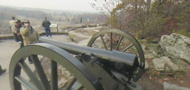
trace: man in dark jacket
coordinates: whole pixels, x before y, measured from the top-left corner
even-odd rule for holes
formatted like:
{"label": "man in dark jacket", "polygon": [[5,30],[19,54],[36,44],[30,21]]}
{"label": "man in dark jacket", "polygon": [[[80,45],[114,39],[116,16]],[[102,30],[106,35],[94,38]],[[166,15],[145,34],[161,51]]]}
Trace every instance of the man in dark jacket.
{"label": "man in dark jacket", "polygon": [[12,29],[13,34],[16,34],[14,35],[16,39],[16,41],[20,43],[20,48],[24,46],[23,44],[23,40],[21,35],[20,34],[20,30],[22,26],[22,25],[21,21],[17,19],[18,20],[15,20],[14,24],[13,24],[11,29]]}
{"label": "man in dark jacket", "polygon": [[42,25],[45,29],[47,38],[49,35],[51,37],[52,36],[51,33],[50,26],[51,24],[49,20],[47,20],[47,17],[45,17],[43,23],[42,21]]}

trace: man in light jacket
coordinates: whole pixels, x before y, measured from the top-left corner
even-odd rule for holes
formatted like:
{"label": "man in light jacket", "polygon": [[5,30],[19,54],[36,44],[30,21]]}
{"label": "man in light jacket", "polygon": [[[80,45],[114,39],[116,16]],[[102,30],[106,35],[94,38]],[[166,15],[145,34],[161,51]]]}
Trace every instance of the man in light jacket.
{"label": "man in light jacket", "polygon": [[24,46],[26,46],[30,44],[37,43],[39,39],[39,37],[38,32],[34,30],[30,24],[29,20],[26,20],[22,23],[25,25],[21,28],[20,33],[22,37],[24,42]]}
{"label": "man in light jacket", "polygon": [[[20,33],[22,37],[24,42],[24,46],[25,46],[36,43],[39,41],[39,37],[38,32],[34,30],[30,24],[29,20],[24,20],[26,21],[23,21],[24,26],[21,28]],[[28,59],[31,65],[33,63],[31,58],[29,55]]]}

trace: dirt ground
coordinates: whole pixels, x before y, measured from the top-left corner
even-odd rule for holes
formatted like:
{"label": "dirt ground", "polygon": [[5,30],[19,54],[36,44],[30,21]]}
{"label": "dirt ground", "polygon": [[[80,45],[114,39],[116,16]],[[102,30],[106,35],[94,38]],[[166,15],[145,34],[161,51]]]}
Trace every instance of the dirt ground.
{"label": "dirt ground", "polygon": [[163,82],[167,82],[173,84],[185,87],[190,88],[190,68],[188,71],[187,69],[185,73],[182,73],[184,74],[179,76],[181,77],[176,78],[172,76],[167,76],[161,77],[155,76],[151,76],[147,70],[144,74],[143,74],[141,78],[137,83],[147,90],[164,90],[163,83]]}

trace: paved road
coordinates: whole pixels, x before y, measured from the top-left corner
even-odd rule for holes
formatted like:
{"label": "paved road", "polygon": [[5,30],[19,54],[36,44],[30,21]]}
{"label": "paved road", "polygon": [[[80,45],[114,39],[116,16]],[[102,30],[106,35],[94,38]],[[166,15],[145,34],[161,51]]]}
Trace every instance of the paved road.
{"label": "paved road", "polygon": [[2,74],[0,77],[0,90],[11,90],[9,84],[9,76],[8,72],[9,72],[8,70],[10,61],[12,56],[17,49],[19,48],[19,44],[17,43],[13,40],[4,40],[0,41],[0,66],[1,64],[2,68],[6,68],[7,69],[6,73]]}

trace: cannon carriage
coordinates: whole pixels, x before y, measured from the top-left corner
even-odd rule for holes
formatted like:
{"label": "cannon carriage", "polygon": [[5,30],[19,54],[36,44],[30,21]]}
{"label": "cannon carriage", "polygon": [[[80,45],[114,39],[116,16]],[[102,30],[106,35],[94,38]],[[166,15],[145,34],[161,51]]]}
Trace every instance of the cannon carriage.
{"label": "cannon carriage", "polygon": [[[94,35],[90,40],[87,46],[89,47],[84,47],[65,43],[43,38],[39,39],[40,43],[29,45],[18,50],[14,54],[10,63],[9,71],[10,85],[12,90],[73,90],[145,90],[135,82],[139,80],[143,73],[145,65],[145,60],[143,52],[141,47],[137,40],[131,35],[124,31],[116,29],[105,29],[107,30],[102,30]],[[58,69],[60,66],[68,71],[70,76],[66,84],[61,87],[59,83],[60,81],[59,76],[60,74]],[[50,72],[48,76],[46,73],[47,69],[43,65],[41,62],[41,57],[47,57],[49,60],[48,72]],[[29,56],[33,62],[32,66],[26,63]],[[129,49],[132,48],[136,50],[130,51]],[[98,45],[97,43],[102,43]],[[34,73],[33,68],[35,71]]]}

